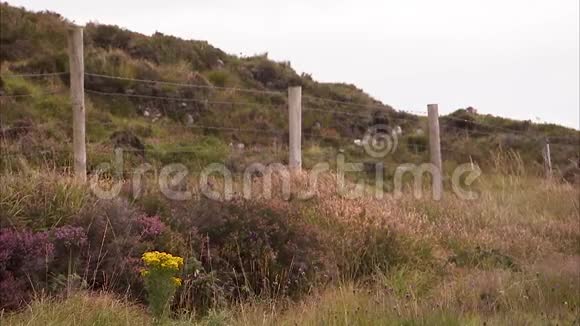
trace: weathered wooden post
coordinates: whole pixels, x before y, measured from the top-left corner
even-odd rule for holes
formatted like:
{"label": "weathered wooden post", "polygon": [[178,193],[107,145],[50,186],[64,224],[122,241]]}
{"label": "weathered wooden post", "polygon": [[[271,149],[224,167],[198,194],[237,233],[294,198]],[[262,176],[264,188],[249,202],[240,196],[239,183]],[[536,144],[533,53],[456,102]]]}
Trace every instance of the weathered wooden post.
{"label": "weathered wooden post", "polygon": [[438,115],[438,104],[429,104],[428,107],[429,136],[429,141],[431,162],[436,168],[437,172],[433,176],[433,192],[436,199],[440,199],[442,195],[443,188],[442,179],[442,163],[440,141],[439,116]]}
{"label": "weathered wooden post", "polygon": [[85,118],[84,80],[84,61],[83,38],[83,28],[79,26],[74,26],[68,31],[69,47],[69,58],[70,80],[71,101],[73,113],[73,138],[74,160],[74,168],[75,176],[84,183],[87,179],[86,162]]}
{"label": "weathered wooden post", "polygon": [[293,171],[301,171],[302,165],[301,147],[302,115],[302,90],[301,86],[288,87],[288,98],[289,120],[289,168]]}
{"label": "weathered wooden post", "polygon": [[549,180],[552,176],[552,172],[553,174],[552,168],[551,155],[550,148],[550,144],[548,139],[546,139],[544,145],[543,154],[544,160],[544,164],[546,176]]}

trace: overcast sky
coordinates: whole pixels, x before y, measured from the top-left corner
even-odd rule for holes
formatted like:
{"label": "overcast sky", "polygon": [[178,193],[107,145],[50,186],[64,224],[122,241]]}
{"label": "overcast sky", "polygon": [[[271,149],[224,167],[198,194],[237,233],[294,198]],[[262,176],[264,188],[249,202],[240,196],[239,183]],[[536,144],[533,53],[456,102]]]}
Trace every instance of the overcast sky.
{"label": "overcast sky", "polygon": [[293,0],[284,2],[251,0],[241,1],[208,0],[148,1],[10,0],[10,4],[30,9],[55,11],[80,24],[90,21],[113,24],[146,34],[157,31],[189,39],[205,40],[229,53],[249,55],[268,52],[271,59],[289,61],[297,71],[311,73],[316,80],[353,83],[378,99],[399,109],[425,110],[427,103],[437,103],[444,114],[460,107],[474,106],[481,112],[521,119],[552,122],[580,128],[579,103],[579,0],[410,0],[388,1]]}

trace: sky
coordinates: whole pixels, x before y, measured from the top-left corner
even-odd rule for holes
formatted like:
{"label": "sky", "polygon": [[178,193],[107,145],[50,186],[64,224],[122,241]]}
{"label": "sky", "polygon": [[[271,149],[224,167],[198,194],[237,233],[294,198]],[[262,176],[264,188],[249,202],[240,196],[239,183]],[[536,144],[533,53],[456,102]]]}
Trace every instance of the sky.
{"label": "sky", "polygon": [[48,10],[57,12],[80,25],[90,21],[116,25],[149,35],[157,31],[188,39],[205,40],[230,54],[252,55],[267,52],[271,59],[290,62],[299,73],[309,73],[317,80],[327,82],[344,82],[354,84],[379,100],[401,110],[425,111],[427,104],[437,103],[441,114],[469,106],[477,108],[479,112],[519,119],[556,123],[580,129],[579,77],[580,0],[418,0],[381,1],[305,0],[280,1],[244,0],[151,1],[9,0],[10,4],[33,10]]}

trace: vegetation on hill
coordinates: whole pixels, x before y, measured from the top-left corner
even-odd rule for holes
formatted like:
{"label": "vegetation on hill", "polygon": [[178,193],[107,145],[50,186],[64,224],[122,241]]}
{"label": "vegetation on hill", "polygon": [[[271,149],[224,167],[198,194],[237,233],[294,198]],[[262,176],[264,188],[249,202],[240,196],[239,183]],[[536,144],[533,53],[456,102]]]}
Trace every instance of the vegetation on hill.
{"label": "vegetation on hill", "polygon": [[[204,41],[190,41],[159,33],[147,36],[114,26],[91,23],[85,27],[85,64],[88,75],[86,79],[88,120],[89,164],[92,169],[103,161],[109,160],[114,146],[121,145],[112,138],[120,133],[139,140],[138,149],[148,153],[147,161],[161,163],[177,159],[191,168],[198,168],[212,160],[236,162],[258,160],[285,162],[287,156],[280,150],[287,142],[286,88],[290,85],[302,85],[304,96],[303,130],[306,143],[322,147],[322,155],[310,157],[305,153],[305,162],[335,157],[340,148],[358,161],[365,159],[363,149],[353,147],[353,139],[361,139],[369,127],[379,124],[403,128],[396,156],[386,158],[387,167],[397,163],[426,161],[426,118],[396,110],[374,99],[353,85],[315,82],[308,74],[298,75],[288,62],[276,62],[268,59],[267,54],[248,57],[239,57],[227,54]],[[64,75],[45,78],[29,78],[15,77],[10,74],[68,71],[67,42],[66,38],[69,22],[58,14],[47,12],[34,13],[2,3],[1,7],[0,52],[1,72],[0,93],[7,95],[33,95],[28,97],[1,98],[0,125],[6,151],[21,153],[37,164],[49,162],[54,167],[64,168],[70,163],[71,113],[67,90],[68,76]],[[442,137],[445,160],[451,165],[473,161],[485,169],[491,166],[490,152],[500,148],[515,150],[531,173],[542,174],[542,147],[547,136],[553,139],[553,165],[564,174],[578,164],[580,133],[560,126],[518,121],[474,113],[461,109],[442,119]],[[226,145],[240,143],[260,154],[238,156]],[[207,145],[221,150],[207,158],[203,147]],[[171,155],[176,149],[200,155]],[[13,162],[4,158],[0,165],[15,168]],[[149,83],[134,80],[162,80],[174,83]],[[254,89],[264,92],[235,91],[230,88]],[[244,131],[204,128],[200,126],[239,129]],[[126,79],[105,78],[97,75],[121,77]],[[202,88],[188,87],[180,84],[194,84]],[[39,152],[46,153],[42,158],[37,157]],[[117,94],[104,95],[93,91]]]}
{"label": "vegetation on hill", "polygon": [[[272,197],[242,198],[239,176],[234,177],[235,199],[221,202],[202,196],[195,187],[190,200],[171,200],[160,190],[157,173],[144,173],[139,194],[131,187],[132,171],[102,180],[106,186],[120,180],[120,195],[111,200],[97,197],[90,186],[71,178],[72,118],[66,74],[43,77],[21,76],[25,74],[68,71],[66,32],[69,22],[55,13],[35,13],[0,3],[0,243],[0,325],[115,325],[164,323],[170,325],[358,325],[573,324],[579,321],[580,205],[576,183],[580,132],[559,126],[511,120],[461,109],[440,119],[445,172],[462,163],[474,161],[485,172],[470,188],[478,193],[478,200],[466,201],[447,191],[441,201],[415,197],[406,185],[401,196],[347,198],[337,187],[339,177],[332,172],[321,173],[315,197],[300,201],[298,193],[309,184],[305,175],[293,175],[290,196],[278,194],[283,182],[274,176]],[[248,163],[287,162],[287,86],[303,85],[304,165],[308,168],[319,162],[335,162],[339,152],[350,162],[385,163],[387,181],[398,164],[428,162],[426,119],[382,104],[352,85],[315,82],[309,75],[297,75],[289,63],[272,61],[265,55],[238,58],[200,41],[188,41],[158,33],[149,37],[113,26],[90,23],[85,30],[88,166],[92,175],[100,163],[111,161],[115,146],[127,149],[125,167],[147,162],[157,166],[181,162],[194,172],[214,162],[223,162],[233,172],[241,172]],[[155,300],[144,277],[166,252],[179,262],[166,276],[177,283],[164,297],[172,298],[170,316],[161,320],[145,306]],[[378,123],[391,130],[402,129],[394,154],[372,159],[353,142]],[[564,178],[544,179],[541,149],[546,136],[553,142],[552,161]],[[200,183],[199,177],[190,173],[177,187]],[[350,176],[371,181],[375,172],[367,170]],[[147,267],[141,258],[145,252],[158,252]],[[212,179],[205,185],[217,188],[222,180]],[[166,302],[156,302],[165,317]],[[251,180],[260,181],[263,175],[255,174]],[[384,188],[391,191],[393,183],[386,182]]]}
{"label": "vegetation on hill", "polygon": [[[309,201],[287,201],[277,195],[269,200],[218,202],[203,198],[182,202],[170,201],[158,191],[148,191],[146,196],[136,201],[126,194],[114,201],[96,199],[84,186],[65,176],[46,173],[34,176],[4,175],[0,187],[0,276],[0,302],[5,310],[3,320],[9,325],[77,323],[126,324],[128,319],[151,321],[152,317],[146,312],[140,255],[146,251],[159,250],[183,257],[186,264],[178,275],[183,281],[173,301],[173,316],[167,323],[299,325],[335,324],[339,325],[426,324],[500,324],[510,321],[520,324],[572,324],[578,321],[579,298],[580,247],[578,190],[570,185],[552,183],[528,177],[506,177],[487,174],[478,187],[482,197],[476,201],[465,201],[450,195],[438,202],[427,199],[416,199],[409,193],[400,199],[364,197],[357,199],[343,198],[334,188],[334,175],[322,177],[319,196]],[[32,300],[32,306],[20,312],[8,312]],[[110,296],[123,297],[124,304]]]}

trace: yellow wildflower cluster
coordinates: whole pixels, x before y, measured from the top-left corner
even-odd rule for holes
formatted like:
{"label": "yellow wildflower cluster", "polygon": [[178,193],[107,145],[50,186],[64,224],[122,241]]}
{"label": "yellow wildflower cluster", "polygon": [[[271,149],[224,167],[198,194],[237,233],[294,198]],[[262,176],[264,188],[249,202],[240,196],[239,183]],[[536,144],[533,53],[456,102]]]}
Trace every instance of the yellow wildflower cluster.
{"label": "yellow wildflower cluster", "polygon": [[152,268],[159,268],[178,271],[183,264],[183,258],[176,256],[163,252],[155,251],[150,252],[146,252],[142,255],[142,259],[146,266]]}

